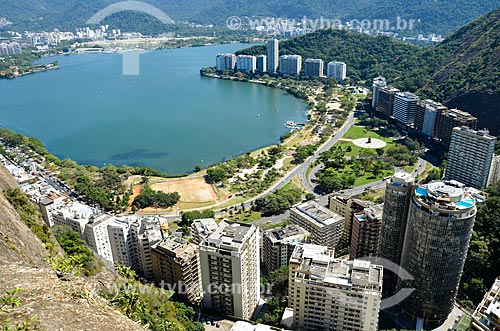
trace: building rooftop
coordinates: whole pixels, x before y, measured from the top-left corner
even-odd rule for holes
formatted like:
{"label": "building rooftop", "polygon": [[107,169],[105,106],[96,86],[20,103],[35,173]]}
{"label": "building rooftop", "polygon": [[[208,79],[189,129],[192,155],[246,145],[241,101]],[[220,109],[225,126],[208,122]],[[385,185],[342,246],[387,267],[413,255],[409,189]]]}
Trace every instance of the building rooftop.
{"label": "building rooftop", "polygon": [[290,224],[280,228],[272,229],[273,230],[264,231],[264,235],[274,243],[282,242],[286,242],[296,240],[310,235],[310,233],[299,226],[294,224]]}
{"label": "building rooftop", "polygon": [[418,199],[433,207],[449,210],[462,210],[474,207],[476,203],[475,199],[468,192],[464,185],[456,181],[435,181],[425,185],[421,185],[416,188],[415,195]]}
{"label": "building rooftop", "polygon": [[281,58],[279,59],[298,59],[303,57],[300,55],[283,55],[279,57]]}
{"label": "building rooftop", "polygon": [[448,108],[444,105],[440,103],[430,99],[424,99],[426,100],[421,100],[419,103],[423,106],[434,108],[436,109],[447,110]]}
{"label": "building rooftop", "polygon": [[394,186],[402,186],[400,187],[407,186],[411,186],[414,182],[414,177],[411,175],[407,173],[403,172],[397,172],[394,176],[390,177],[387,181],[387,183],[391,184]]}
{"label": "building rooftop", "polygon": [[419,99],[420,98],[416,95],[410,92],[400,92],[396,94],[397,97],[403,99],[407,101],[418,101]]}
{"label": "building rooftop", "polygon": [[347,65],[343,62],[337,61],[332,61],[327,64],[343,65]]}
{"label": "building rooftop", "polygon": [[357,218],[357,219],[361,221],[365,221],[367,219],[371,220],[378,219],[376,220],[381,220],[383,213],[383,204],[378,204],[380,205],[373,205],[364,209],[363,212],[358,213],[353,216]]}
{"label": "building rooftop", "polygon": [[333,251],[328,250],[327,246],[323,246],[304,244],[296,246],[289,264],[300,264],[299,269],[297,271],[300,275],[295,277],[326,283],[350,286],[356,285],[363,286],[382,286],[382,272],[383,268],[380,266],[372,265],[371,262],[359,260],[347,261],[333,258]]}
{"label": "building rooftop", "polygon": [[377,77],[373,79],[373,83],[377,84],[381,83],[385,84],[386,82],[386,78],[382,76],[378,76],[380,77]]}
{"label": "building rooftop", "polygon": [[98,212],[97,210],[79,202],[75,201],[70,201],[52,211],[61,213],[65,217],[70,218],[75,220],[80,219],[89,219]]}
{"label": "building rooftop", "polygon": [[467,112],[457,109],[445,109],[447,110],[443,110],[442,115],[441,113],[442,116],[456,118],[468,120],[473,120],[477,119],[476,117]]}
{"label": "building rooftop", "polygon": [[153,246],[155,250],[181,259],[193,257],[193,253],[197,251],[196,247],[188,241],[180,237],[175,236],[171,236],[164,239]]}
{"label": "building rooftop", "polygon": [[395,94],[399,92],[400,92],[400,90],[396,88],[390,87],[381,87],[380,90],[380,92],[383,92]]}
{"label": "building rooftop", "polygon": [[197,219],[193,221],[192,226],[193,230],[194,230],[199,234],[201,234],[208,235],[212,233],[219,227],[213,218],[208,218],[206,219]]}
{"label": "building rooftop", "polygon": [[314,201],[309,201],[298,205],[293,208],[294,211],[301,214],[320,227],[332,225],[332,224],[345,221],[343,220],[345,219],[341,216]]}
{"label": "building rooftop", "polygon": [[244,244],[248,239],[256,230],[255,226],[248,224],[244,224],[226,221],[222,221],[219,226],[215,231],[202,241],[200,246],[232,251],[238,251],[243,248]]}
{"label": "building rooftop", "polygon": [[477,136],[482,137],[487,140],[496,140],[497,138],[491,135],[490,135],[488,130],[482,130],[476,131],[465,126],[460,126],[462,127],[457,127],[453,128],[453,132],[460,132],[468,134]]}
{"label": "building rooftop", "polygon": [[304,62],[309,63],[320,63],[324,61],[321,59],[317,59],[309,58]]}
{"label": "building rooftop", "polygon": [[104,223],[109,224],[107,223],[115,220],[114,216],[102,213],[98,213],[91,216],[89,220],[88,226],[93,227],[100,225]]}

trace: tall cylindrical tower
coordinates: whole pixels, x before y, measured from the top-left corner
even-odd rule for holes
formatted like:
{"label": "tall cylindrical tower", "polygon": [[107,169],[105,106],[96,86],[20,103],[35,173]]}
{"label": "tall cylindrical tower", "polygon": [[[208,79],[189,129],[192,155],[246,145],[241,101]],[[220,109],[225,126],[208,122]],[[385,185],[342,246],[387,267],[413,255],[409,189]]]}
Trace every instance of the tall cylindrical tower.
{"label": "tall cylindrical tower", "polygon": [[[406,222],[414,181],[413,177],[406,173],[401,172],[396,174],[386,182],[385,198],[380,233],[378,252],[378,256],[400,265],[401,255],[403,246],[406,227]],[[385,297],[393,294],[397,285],[398,277],[393,272],[386,271],[384,274],[383,293]]]}
{"label": "tall cylindrical tower", "polygon": [[404,312],[414,318],[422,318],[427,323],[442,324],[452,310],[458,289],[467,253],[477,210],[475,201],[462,185],[457,182],[449,182],[437,181],[416,188],[410,204],[401,264],[403,268],[413,276],[414,280],[409,282],[401,282],[400,287],[413,287],[414,291],[401,305]]}

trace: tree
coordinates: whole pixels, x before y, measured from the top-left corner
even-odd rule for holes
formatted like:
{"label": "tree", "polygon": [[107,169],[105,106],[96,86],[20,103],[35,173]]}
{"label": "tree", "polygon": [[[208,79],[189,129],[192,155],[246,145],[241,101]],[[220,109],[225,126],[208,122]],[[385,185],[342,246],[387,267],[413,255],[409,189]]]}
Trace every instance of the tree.
{"label": "tree", "polygon": [[271,215],[275,215],[280,213],[290,208],[294,204],[300,202],[301,200],[302,191],[298,189],[293,187],[285,186],[274,193],[266,195],[265,197],[256,200],[253,206],[253,210],[262,212],[265,216]]}
{"label": "tree", "polygon": [[333,77],[328,79],[328,85],[330,88],[334,88],[337,87],[338,83],[338,80],[335,78]]}
{"label": "tree", "polygon": [[374,163],[372,166],[372,172],[374,176],[374,177],[378,177],[382,169],[382,167],[380,163]]}
{"label": "tree", "polygon": [[163,208],[168,208],[172,207],[177,204],[180,199],[180,195],[176,192],[170,193],[166,193],[159,191],[155,191],[149,188],[146,188],[135,198],[132,205],[139,209],[143,209],[148,207]]}
{"label": "tree", "polygon": [[307,193],[305,196],[305,199],[309,201],[312,200],[314,200],[316,196],[315,195],[311,193]]}
{"label": "tree", "polygon": [[212,184],[223,181],[223,180],[227,179],[227,174],[225,170],[223,168],[219,167],[212,167],[214,168],[209,168],[207,171],[206,179],[207,183]]}
{"label": "tree", "polygon": [[179,225],[183,226],[184,225],[191,226],[192,221],[196,219],[212,218],[216,215],[215,214],[213,210],[205,210],[201,211],[198,211],[182,212],[181,217],[181,221]]}
{"label": "tree", "polygon": [[426,178],[425,177],[424,183],[428,183],[432,181],[441,179],[441,170],[436,168],[433,168],[429,173]]}

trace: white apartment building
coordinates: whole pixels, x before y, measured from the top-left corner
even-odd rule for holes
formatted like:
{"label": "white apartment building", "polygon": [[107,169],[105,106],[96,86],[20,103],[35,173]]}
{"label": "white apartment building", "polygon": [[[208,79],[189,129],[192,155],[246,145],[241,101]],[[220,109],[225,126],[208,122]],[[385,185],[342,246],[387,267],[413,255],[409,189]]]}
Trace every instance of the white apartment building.
{"label": "white apartment building", "polygon": [[98,212],[94,209],[86,205],[80,203],[76,201],[69,201],[69,202],[56,208],[49,210],[48,213],[53,224],[54,225],[68,226],[75,232],[79,233],[80,237],[85,240],[84,233],[85,227],[90,221],[92,217],[98,215]]}
{"label": "white apartment building", "polygon": [[376,108],[378,103],[378,99],[379,89],[387,87],[387,85],[385,77],[379,76],[373,80],[373,83],[372,88],[373,86],[372,93],[372,108],[374,109]]}
{"label": "white apartment building", "polygon": [[417,102],[420,100],[419,97],[412,93],[408,92],[401,92],[396,94],[394,100],[393,117],[399,122],[407,126],[413,125],[415,123],[415,119],[417,108]]}
{"label": "white apartment building", "polygon": [[279,63],[279,42],[277,39],[273,39],[268,42],[267,69],[267,73],[268,71],[271,75],[277,72]]}
{"label": "white apartment building", "polygon": [[193,220],[191,227],[191,235],[195,243],[199,243],[215,231],[218,229],[218,225],[213,218],[208,218],[206,219],[199,219]]}
{"label": "white apartment building", "polygon": [[230,70],[234,70],[236,65],[236,55],[234,54],[218,54],[216,57],[216,69],[217,71]]}
{"label": "white apartment building", "polygon": [[330,78],[334,78],[339,82],[343,82],[346,78],[346,73],[347,67],[345,63],[343,62],[336,61],[332,61],[327,64],[327,77]]}
{"label": "white apartment building", "polygon": [[204,240],[199,247],[200,261],[202,276],[202,285],[204,293],[204,307],[222,314],[234,316],[241,319],[250,320],[260,299],[260,277],[259,230],[253,225],[222,221],[219,225],[218,229]]}
{"label": "white apartment building", "polygon": [[494,155],[492,159],[492,162],[490,168],[490,172],[487,186],[488,186],[499,181],[500,181],[500,155]]}
{"label": "white apartment building", "polygon": [[262,258],[261,262],[269,273],[280,268],[287,266],[291,255],[294,249],[297,244],[306,242],[310,236],[310,233],[303,229],[299,226],[294,224],[290,224],[279,228],[272,229],[263,232]]}
{"label": "white apartment building", "polygon": [[259,73],[263,73],[267,72],[267,56],[265,55],[259,55],[257,58],[257,70]]}
{"label": "white apartment building", "polygon": [[290,260],[289,271],[289,306],[293,311],[293,328],[306,331],[312,330],[372,331],[378,329],[378,318],[382,294],[383,267],[374,265],[367,261],[358,260],[350,261],[339,260],[333,258],[333,252],[325,246],[321,246],[306,244],[298,244],[295,249]]}
{"label": "white apartment building", "polygon": [[302,57],[299,55],[284,55],[279,57],[279,73],[283,75],[285,74],[288,75],[299,75],[302,69]]}
{"label": "white apartment building", "polygon": [[324,76],[323,71],[324,73],[324,63],[322,59],[306,59],[304,69],[304,76],[311,77],[322,77]]}
{"label": "white apartment building", "polygon": [[300,226],[311,234],[311,243],[319,245],[323,245],[327,246],[331,249],[339,249],[345,246],[344,235],[345,218],[326,208],[314,201],[310,201],[294,206],[290,211],[290,216],[291,222]]}
{"label": "white apartment building", "polygon": [[130,222],[126,219],[114,219],[107,227],[111,250],[114,264],[119,263],[122,265],[130,266],[132,264],[131,260],[130,245],[129,241],[131,240],[130,235]]}
{"label": "white apartment building", "polygon": [[236,70],[242,72],[250,72],[252,73],[256,71],[257,67],[257,61],[255,56],[245,55],[238,55],[236,61]]}
{"label": "white apartment building", "polygon": [[84,239],[88,246],[104,260],[109,264],[113,264],[113,255],[111,249],[107,228],[110,223],[114,221],[114,217],[106,214],[102,214],[97,216],[92,216],[89,221],[85,226],[84,235]]}
{"label": "white apartment building", "polygon": [[455,180],[468,186],[483,190],[487,185],[494,154],[496,141],[496,137],[489,135],[489,131],[477,131],[464,127],[457,127],[453,129],[451,139],[445,176],[446,180]]}

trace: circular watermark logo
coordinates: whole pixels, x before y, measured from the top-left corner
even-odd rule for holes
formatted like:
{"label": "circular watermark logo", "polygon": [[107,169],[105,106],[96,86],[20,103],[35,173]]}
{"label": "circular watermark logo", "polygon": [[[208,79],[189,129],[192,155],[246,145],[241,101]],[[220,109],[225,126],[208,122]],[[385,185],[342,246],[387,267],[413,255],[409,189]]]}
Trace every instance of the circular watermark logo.
{"label": "circular watermark logo", "polygon": [[242,21],[240,17],[236,16],[231,16],[226,20],[226,24],[229,29],[233,30],[237,30],[241,29],[242,25]]}
{"label": "circular watermark logo", "polygon": [[[115,3],[101,10],[95,14],[86,22],[87,24],[98,25],[106,18],[114,14],[125,11],[131,11],[145,13],[157,19],[164,24],[173,24],[175,23],[166,13],[155,7],[145,2],[130,0],[121,2]],[[123,54],[123,75],[140,75],[140,55],[148,52],[144,51],[139,52],[127,52]]]}
{"label": "circular watermark logo", "polygon": [[[408,272],[400,266],[393,262],[389,260],[383,258],[377,257],[364,257],[360,260],[368,261],[375,265],[383,266],[385,272],[387,270],[392,272],[398,276],[401,281],[409,281],[414,280],[414,277]],[[383,310],[397,305],[403,301],[410,296],[415,289],[413,288],[400,288],[399,291],[390,297],[382,299],[381,302],[380,309]]]}

